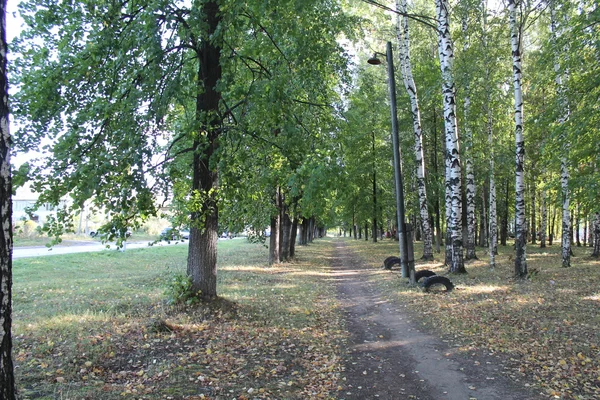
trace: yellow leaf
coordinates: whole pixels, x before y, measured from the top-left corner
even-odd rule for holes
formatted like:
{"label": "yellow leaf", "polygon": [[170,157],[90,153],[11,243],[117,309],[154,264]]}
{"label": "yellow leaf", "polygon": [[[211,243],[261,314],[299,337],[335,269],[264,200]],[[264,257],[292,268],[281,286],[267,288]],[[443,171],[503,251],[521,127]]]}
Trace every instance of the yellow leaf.
{"label": "yellow leaf", "polygon": [[206,354],[211,355],[212,354],[212,350],[209,348],[207,349],[206,350]]}

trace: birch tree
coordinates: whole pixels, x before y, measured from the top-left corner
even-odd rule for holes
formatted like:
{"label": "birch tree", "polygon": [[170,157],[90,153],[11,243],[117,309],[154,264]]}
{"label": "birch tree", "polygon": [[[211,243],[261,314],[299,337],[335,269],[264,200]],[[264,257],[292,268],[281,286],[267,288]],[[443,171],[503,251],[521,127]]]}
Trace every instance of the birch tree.
{"label": "birch tree", "polygon": [[12,261],[12,193],[10,156],[11,148],[11,140],[9,128],[8,90],[7,67],[6,20],[6,0],[0,0],[0,87],[2,99],[0,106],[0,218],[2,227],[0,233],[0,399],[7,400],[12,400],[16,399],[14,372],[12,356]]}
{"label": "birch tree", "polygon": [[558,139],[562,144],[562,151],[560,156],[561,166],[562,221],[562,267],[567,268],[571,266],[571,232],[570,209],[569,170],[569,161],[568,161],[570,145],[566,133],[566,124],[569,114],[569,110],[563,80],[563,69],[561,68],[558,45],[559,28],[556,13],[555,0],[551,0],[550,4],[551,24],[551,39],[553,43],[554,51],[554,66],[558,105],[560,115],[557,123],[559,131]]}
{"label": "birch tree", "polygon": [[463,252],[462,223],[462,193],[461,170],[457,122],[456,117],[456,91],[453,73],[454,49],[450,28],[449,2],[445,0],[436,0],[436,8],[438,32],[439,55],[442,78],[442,91],[444,111],[444,119],[446,150],[446,192],[445,196],[447,210],[446,214],[448,223],[447,229],[450,231],[451,245],[452,258],[450,262],[450,273],[462,273],[466,272],[464,265]]}
{"label": "birch tree", "polygon": [[[490,174],[489,178],[490,188],[488,210],[488,235],[489,239],[488,244],[488,251],[490,259],[490,268],[496,268],[496,254],[498,254],[498,216],[496,206],[496,178],[495,173],[494,144],[494,124],[492,108],[492,85],[488,85],[486,89],[486,125],[488,140],[488,145],[490,164]],[[488,29],[487,18],[488,12],[486,0],[482,1],[482,19],[483,23],[482,32],[482,43],[485,54],[488,55]],[[486,82],[490,82],[491,71],[490,70],[490,61],[486,55],[485,64],[485,78]]]}
{"label": "birch tree", "polygon": [[522,43],[522,34],[521,30],[522,26],[517,20],[517,8],[520,7],[520,0],[508,0],[511,43],[513,67],[514,107],[516,156],[515,171],[515,194],[515,275],[519,278],[527,278],[526,233],[527,228],[526,221],[525,192],[525,147],[523,129],[523,113],[522,76],[522,63],[521,59]]}
{"label": "birch tree", "polygon": [[[466,236],[466,259],[469,260],[477,259],[475,245],[475,200],[476,192],[475,179],[472,154],[473,146],[473,134],[471,126],[470,116],[471,110],[470,77],[466,78],[465,96],[463,104],[464,118],[464,145],[463,158],[465,162],[466,188],[467,235]],[[468,13],[464,12],[462,19],[462,27],[464,38],[463,52],[467,55],[470,47],[470,41],[468,29]]]}
{"label": "birch tree", "polygon": [[423,235],[423,260],[433,260],[432,233],[429,216],[426,183],[425,176],[426,172],[423,145],[423,140],[418,95],[412,72],[410,53],[410,41],[408,20],[407,13],[407,0],[396,0],[396,7],[403,15],[397,14],[397,36],[399,44],[399,52],[400,62],[404,85],[410,100],[410,106],[414,135],[414,149],[416,160],[416,177],[418,192],[418,198],[422,233]]}

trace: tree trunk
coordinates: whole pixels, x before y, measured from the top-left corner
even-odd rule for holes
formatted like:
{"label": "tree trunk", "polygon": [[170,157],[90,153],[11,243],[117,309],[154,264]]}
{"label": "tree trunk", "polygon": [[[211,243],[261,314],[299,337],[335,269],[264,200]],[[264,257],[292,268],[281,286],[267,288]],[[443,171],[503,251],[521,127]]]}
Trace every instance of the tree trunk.
{"label": "tree trunk", "polygon": [[456,114],[456,93],[453,72],[454,53],[452,39],[450,33],[450,23],[449,14],[450,6],[448,0],[436,0],[436,6],[439,41],[439,54],[442,77],[442,91],[444,107],[444,119],[447,163],[446,204],[451,208],[447,213],[449,225],[448,229],[450,233],[452,258],[450,268],[450,273],[465,273],[463,254],[462,221],[462,191],[461,172]]}
{"label": "tree trunk", "polygon": [[552,42],[555,47],[555,60],[554,67],[556,75],[557,96],[560,108],[560,115],[558,124],[561,128],[560,138],[562,139],[561,164],[561,178],[562,200],[563,215],[562,224],[562,267],[570,267],[571,245],[572,236],[569,209],[570,200],[569,183],[569,167],[568,162],[569,144],[564,131],[564,127],[569,114],[567,102],[559,59],[557,45],[558,34],[557,31],[557,24],[553,2],[550,5]]}
{"label": "tree trunk", "polygon": [[574,225],[576,241],[576,245],[577,247],[581,247],[580,233],[580,220],[579,205],[577,205],[575,213],[575,225]]}
{"label": "tree trunk", "polygon": [[[221,77],[220,54],[221,50],[216,40],[202,40],[196,51],[200,62],[197,75],[198,79],[198,90],[196,98],[196,119],[199,124],[199,133],[193,144],[193,173],[192,190],[193,194],[205,199],[199,211],[191,212],[191,224],[187,268],[187,275],[192,279],[192,290],[200,292],[200,297],[206,300],[217,298],[217,250],[218,228],[218,212],[216,194],[218,187],[218,172],[214,158],[217,154],[220,128],[219,113],[219,102],[221,97],[217,89],[218,82]],[[202,12],[206,24],[207,36],[218,35],[217,31],[221,20],[218,3],[214,1],[208,1],[202,5]]]}
{"label": "tree trunk", "polygon": [[292,221],[289,215],[289,207],[284,204],[282,207],[282,212],[281,229],[282,233],[281,240],[281,248],[282,250],[280,255],[281,261],[288,261],[290,258],[290,253],[292,230]]}
{"label": "tree trunk", "polygon": [[[435,244],[437,253],[441,252],[442,233],[441,230],[441,214],[439,196],[439,194],[436,190],[435,197],[435,219],[436,239]],[[437,146],[438,142],[437,131],[437,112],[434,106],[433,108],[433,158],[434,176],[438,177],[438,167]]]}
{"label": "tree trunk", "polygon": [[368,236],[369,226],[368,222],[365,222],[365,230],[364,228],[365,236],[365,241],[368,241]]}
{"label": "tree trunk", "polygon": [[292,259],[295,257],[295,249],[297,236],[298,226],[298,218],[297,216],[293,219],[290,238],[290,243],[289,258]]}
{"label": "tree trunk", "polygon": [[[410,100],[411,106],[411,113],[413,124],[414,140],[414,149],[416,160],[416,176],[420,216],[421,223],[420,227],[423,235],[423,260],[433,260],[432,230],[429,221],[429,216],[426,185],[426,173],[423,146],[423,139],[419,104],[417,91],[412,72],[410,56],[410,41],[408,19],[407,17],[398,15],[397,20],[397,34],[400,50],[400,62],[404,84]],[[396,0],[397,9],[405,13],[407,8],[407,0]]]}
{"label": "tree trunk", "polygon": [[594,227],[595,221],[593,215],[590,215],[589,217],[588,242],[588,246],[590,247],[594,247]]}
{"label": "tree trunk", "polygon": [[12,355],[12,265],[13,236],[12,232],[12,193],[10,149],[11,141],[9,126],[9,119],[7,63],[6,24],[6,0],[1,0],[0,5],[0,89],[2,93],[2,101],[0,105],[0,215],[1,222],[0,239],[0,399],[7,400],[16,400],[16,395],[13,360]]}
{"label": "tree trunk", "polygon": [[[486,95],[487,102],[486,107],[487,121],[486,121],[488,141],[490,175],[489,176],[489,186],[488,225],[489,229],[488,234],[488,251],[490,268],[495,268],[496,264],[495,257],[498,253],[497,249],[498,243],[497,208],[497,199],[495,175],[495,154],[494,152],[495,144],[493,132],[493,114],[491,96],[491,88],[487,88]],[[487,36],[487,18],[486,1],[483,1],[483,20],[484,24],[483,29],[483,44],[485,50],[488,47]],[[486,81],[490,81],[491,72],[486,60]],[[506,229],[503,225],[503,245],[506,245]],[[508,202],[508,189],[506,201]]]}
{"label": "tree trunk", "polygon": [[279,232],[281,229],[281,214],[280,210],[281,204],[279,203],[281,199],[279,196],[279,188],[275,197],[275,204],[276,212],[275,216],[271,217],[271,235],[269,238],[269,265],[277,264],[281,258],[281,256],[279,252],[280,248],[279,241]]}
{"label": "tree trunk", "polygon": [[535,180],[533,180],[531,190],[531,196],[532,194],[531,201],[531,242],[532,244],[536,244],[536,240],[537,230],[536,221],[537,217],[536,212],[536,199]]}
{"label": "tree trunk", "polygon": [[553,243],[555,228],[556,213],[556,209],[554,206],[552,209],[552,215],[550,227],[549,240],[549,245],[551,246]]}
{"label": "tree trunk", "polygon": [[596,212],[595,215],[595,219],[593,223],[593,227],[594,235],[593,239],[594,247],[593,251],[592,256],[597,258],[600,257],[600,212]]}
{"label": "tree trunk", "polygon": [[540,248],[546,248],[546,242],[547,220],[547,203],[546,205],[547,197],[546,190],[544,189],[542,190],[541,209],[541,214],[542,212],[541,218],[540,235],[539,240],[540,238]]}
{"label": "tree trunk", "polygon": [[[466,187],[466,259],[471,260],[477,259],[475,244],[475,227],[476,223],[475,212],[475,205],[476,191],[474,171],[472,157],[473,137],[470,118],[470,83],[466,82],[465,95],[463,107],[464,113],[464,149],[463,156],[465,163]],[[470,46],[468,34],[468,21],[466,17],[462,21],[462,26],[463,34],[465,39],[463,49],[466,54]]]}
{"label": "tree trunk", "polygon": [[518,26],[516,9],[518,0],[508,0],[513,64],[514,103],[516,161],[515,162],[515,234],[515,277],[522,279],[527,278],[526,234],[527,228],[526,224],[525,203],[525,150],[523,130],[523,100],[521,79],[522,75],[522,69],[521,56],[522,42],[520,26]]}

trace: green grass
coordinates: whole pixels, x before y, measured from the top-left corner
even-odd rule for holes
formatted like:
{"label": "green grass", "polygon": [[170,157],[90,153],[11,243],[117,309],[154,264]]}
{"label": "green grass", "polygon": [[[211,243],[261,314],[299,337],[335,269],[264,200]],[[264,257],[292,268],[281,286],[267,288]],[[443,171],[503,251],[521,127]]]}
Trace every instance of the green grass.
{"label": "green grass", "polygon": [[340,366],[336,341],[343,336],[334,300],[327,296],[328,287],[318,279],[327,269],[328,242],[310,247],[310,253],[301,253],[295,262],[271,267],[266,265],[267,248],[241,240],[219,241],[218,288],[221,300],[215,304],[188,308],[166,306],[165,288],[172,276],[186,270],[187,248],[182,246],[160,247],[119,252],[104,252],[41,257],[14,260],[13,306],[16,370],[19,390],[23,399],[109,399],[131,398],[160,399],[170,396],[176,398],[197,398],[201,394],[226,398],[248,395],[248,388],[255,389],[254,398],[285,398],[330,397],[330,392],[337,390]]}

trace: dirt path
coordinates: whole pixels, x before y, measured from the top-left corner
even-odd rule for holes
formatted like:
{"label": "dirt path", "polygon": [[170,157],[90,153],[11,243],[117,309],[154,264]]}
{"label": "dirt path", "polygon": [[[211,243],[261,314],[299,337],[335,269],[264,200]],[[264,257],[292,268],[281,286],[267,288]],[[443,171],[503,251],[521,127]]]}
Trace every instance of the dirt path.
{"label": "dirt path", "polygon": [[336,241],[332,264],[332,272],[338,296],[344,306],[346,325],[351,335],[349,346],[350,355],[346,363],[344,391],[339,394],[339,399],[375,399],[472,400],[532,400],[538,398],[535,393],[527,393],[522,383],[517,384],[507,379],[501,372],[503,367],[493,360],[468,359],[455,354],[439,339],[418,330],[400,304],[392,303],[380,296],[374,285],[368,283],[368,276],[373,270],[362,266],[360,261],[342,241]]}

